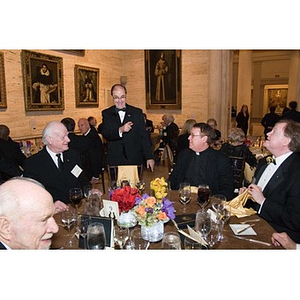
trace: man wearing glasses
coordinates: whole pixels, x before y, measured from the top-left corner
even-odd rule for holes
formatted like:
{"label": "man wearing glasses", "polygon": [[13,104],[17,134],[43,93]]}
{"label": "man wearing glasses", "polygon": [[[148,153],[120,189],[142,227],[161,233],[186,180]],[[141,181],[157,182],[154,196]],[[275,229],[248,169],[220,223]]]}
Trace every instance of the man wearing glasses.
{"label": "man wearing glasses", "polygon": [[229,158],[218,151],[210,147],[211,144],[215,137],[215,132],[212,127],[205,123],[198,123],[194,124],[189,137],[189,149],[182,150],[178,158],[177,162],[169,179],[171,184],[171,188],[177,190],[181,182],[188,182],[193,186],[197,186],[201,184],[209,185],[212,195],[219,194],[226,196],[227,200],[231,200],[233,198],[234,182],[232,170]]}
{"label": "man wearing glasses", "polygon": [[143,164],[144,158],[146,159],[147,168],[153,171],[154,165],[150,142],[147,134],[142,110],[127,104],[126,101],[127,92],[125,87],[120,84],[114,84],[111,89],[111,95],[115,105],[102,111],[102,115],[103,119],[101,133],[108,143],[108,165],[112,166],[127,165],[138,165]]}

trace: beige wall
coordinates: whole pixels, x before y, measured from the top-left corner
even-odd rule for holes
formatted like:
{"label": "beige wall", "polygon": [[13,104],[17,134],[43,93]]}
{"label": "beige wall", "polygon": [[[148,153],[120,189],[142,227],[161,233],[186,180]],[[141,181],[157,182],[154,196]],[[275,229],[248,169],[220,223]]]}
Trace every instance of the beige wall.
{"label": "beige wall", "polygon": [[[47,111],[25,112],[21,58],[21,50],[0,50],[4,53],[5,69],[5,75],[7,95],[7,109],[0,109],[0,122],[10,127],[12,138],[19,138],[34,135],[40,135],[46,123],[52,120],[60,120],[65,117],[73,117],[76,121],[81,117],[87,117],[91,115],[95,116],[100,123],[101,121],[101,110],[108,106],[112,105],[112,101],[107,95],[111,86],[120,81],[120,76],[127,76],[128,103],[139,107],[145,111],[145,81],[144,58],[144,50],[86,50],[84,58],[61,51],[39,50],[32,50],[39,52],[61,57],[63,58],[64,95],[65,107],[65,111]],[[176,123],[181,127],[187,118],[194,118],[198,121],[206,121],[208,117],[208,87],[210,50],[182,50],[182,110],[171,111],[161,110],[150,110],[146,111],[149,118],[153,120],[154,124],[158,124],[161,120],[161,116],[167,112],[174,114]],[[99,108],[75,108],[75,101],[74,71],[75,64],[91,67],[100,68],[99,99]],[[36,129],[32,129],[34,124]]]}

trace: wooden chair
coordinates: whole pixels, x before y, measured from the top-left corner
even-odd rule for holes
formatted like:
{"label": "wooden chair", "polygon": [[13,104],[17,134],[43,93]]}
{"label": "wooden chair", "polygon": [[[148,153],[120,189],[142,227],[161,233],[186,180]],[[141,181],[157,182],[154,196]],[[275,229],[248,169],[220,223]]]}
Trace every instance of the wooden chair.
{"label": "wooden chair", "polygon": [[[108,175],[109,183],[110,185],[112,181],[117,181],[118,177],[118,167],[120,166],[113,166],[107,165]],[[139,165],[134,165],[137,167],[137,171],[139,179],[140,180],[142,179],[143,173],[143,164]],[[128,179],[130,179],[129,177]]]}
{"label": "wooden chair", "polygon": [[243,157],[228,156],[231,162],[231,166],[233,171],[234,181],[234,189],[238,189],[242,187],[243,186],[244,178],[245,160],[245,158]]}

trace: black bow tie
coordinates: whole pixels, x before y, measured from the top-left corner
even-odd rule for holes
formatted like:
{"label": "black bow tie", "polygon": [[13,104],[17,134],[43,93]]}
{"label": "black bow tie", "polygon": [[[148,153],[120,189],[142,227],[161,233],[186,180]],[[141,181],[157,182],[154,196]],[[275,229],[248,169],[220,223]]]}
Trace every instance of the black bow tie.
{"label": "black bow tie", "polygon": [[116,112],[119,113],[117,112],[122,111],[126,112],[126,107],[125,107],[121,109],[120,109],[116,107]]}

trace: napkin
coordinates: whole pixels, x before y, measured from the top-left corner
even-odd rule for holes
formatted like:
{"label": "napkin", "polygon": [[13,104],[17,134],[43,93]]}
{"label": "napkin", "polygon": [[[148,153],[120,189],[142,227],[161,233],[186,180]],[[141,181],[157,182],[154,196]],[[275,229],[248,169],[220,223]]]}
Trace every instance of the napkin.
{"label": "napkin", "polygon": [[[248,190],[248,189],[241,194],[236,197],[230,201],[229,200],[226,204],[226,209],[231,211],[231,215],[240,218],[252,215],[257,213],[254,209],[250,208],[245,208],[244,206],[246,203],[248,199],[254,200],[253,199]],[[230,206],[230,208],[227,207]]]}
{"label": "napkin", "polygon": [[208,245],[206,241],[203,238],[201,234],[202,233],[197,232],[191,228],[191,227],[187,225],[188,230],[189,234],[192,238],[192,239],[196,240],[201,244],[205,246],[207,246]]}
{"label": "napkin", "polygon": [[118,166],[118,176],[117,181],[118,185],[120,185],[122,180],[129,180],[130,184],[131,187],[133,188],[137,187],[134,185],[139,181],[138,170],[136,165],[122,165]]}
{"label": "napkin", "polygon": [[191,193],[196,193],[197,195],[198,191],[198,187],[194,186],[191,186]]}

